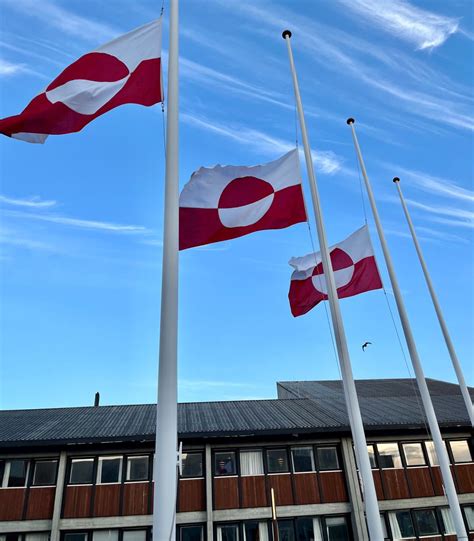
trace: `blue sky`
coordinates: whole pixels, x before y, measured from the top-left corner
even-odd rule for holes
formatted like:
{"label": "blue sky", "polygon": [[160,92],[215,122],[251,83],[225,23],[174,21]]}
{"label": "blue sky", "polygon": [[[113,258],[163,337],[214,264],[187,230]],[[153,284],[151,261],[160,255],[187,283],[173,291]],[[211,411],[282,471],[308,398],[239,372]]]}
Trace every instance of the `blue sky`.
{"label": "blue sky", "polygon": [[[277,158],[295,144],[295,110],[287,55],[280,31],[290,28],[327,228],[330,244],[342,240],[365,222],[354,150],[345,118],[355,116],[359,138],[427,376],[456,381],[391,178],[399,175],[468,382],[474,385],[473,368],[473,90],[473,14],[471,1],[430,2],[397,0],[275,1],[181,0],[180,181],[182,186],[196,168],[221,163],[253,165]],[[153,402],[156,398],[164,176],[163,123],[161,109],[127,105],[98,118],[78,134],[50,137],[43,146],[0,138],[0,408],[53,407],[91,404],[98,389],[104,404]],[[180,254],[179,393],[180,401],[274,398],[276,380],[340,378],[323,304],[304,317],[293,319],[286,301],[290,275],[289,258],[312,251],[306,224],[284,230],[264,232]],[[19,113],[60,71],[80,55],[160,15],[157,1],[0,0],[0,117]],[[409,377],[383,292],[377,291],[341,301],[355,378]],[[395,307],[370,211],[368,217],[389,303]],[[165,1],[163,50],[167,51],[167,5]],[[368,339],[373,345],[363,353],[360,345]]]}

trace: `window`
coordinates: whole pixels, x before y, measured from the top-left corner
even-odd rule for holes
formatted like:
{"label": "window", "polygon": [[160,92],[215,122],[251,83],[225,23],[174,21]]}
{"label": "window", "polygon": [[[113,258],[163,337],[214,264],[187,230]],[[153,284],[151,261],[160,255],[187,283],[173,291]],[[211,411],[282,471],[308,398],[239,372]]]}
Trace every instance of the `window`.
{"label": "window", "polygon": [[[70,484],[92,484],[93,470],[94,461],[91,457],[90,459],[72,459],[71,463],[70,480],[69,479]],[[67,541],[81,541],[74,539],[64,540]],[[66,534],[69,535],[74,535],[72,534]]]}
{"label": "window", "polygon": [[243,530],[244,534],[244,541],[269,541],[268,526],[266,522],[245,522]]}
{"label": "window", "polygon": [[378,443],[377,446],[379,457],[379,463],[381,468],[401,468],[402,466],[401,460],[397,443]]}
{"label": "window", "polygon": [[4,460],[0,460],[0,487],[4,486],[3,485],[3,480],[5,468],[5,462]]}
{"label": "window", "polygon": [[215,476],[228,475],[236,475],[236,469],[235,452],[219,452],[215,454]]}
{"label": "window", "polygon": [[405,457],[406,462],[408,466],[418,466],[426,464],[421,443],[406,443],[402,445]]}
{"label": "window", "polygon": [[99,457],[98,466],[97,479],[97,483],[103,484],[112,483],[116,483],[121,481],[122,461],[122,457]]}
{"label": "window", "polygon": [[389,512],[389,520],[393,538],[394,541],[401,539],[415,537],[415,532],[410,512],[408,511]]}
{"label": "window", "polygon": [[93,532],[93,541],[118,541],[118,530],[97,530]]}
{"label": "window", "polygon": [[147,534],[146,530],[126,530],[124,531],[123,532],[123,541],[146,541],[147,535]]}
{"label": "window", "polygon": [[474,506],[468,506],[464,507],[464,512],[469,531],[474,531]]}
{"label": "window", "polygon": [[445,534],[454,534],[456,533],[454,524],[451,513],[449,508],[445,507],[447,508],[440,508],[443,530],[444,535]]}
{"label": "window", "polygon": [[439,530],[434,509],[424,509],[420,510],[414,510],[413,512],[419,535],[435,535],[439,533]]}
{"label": "window", "polygon": [[24,487],[26,484],[27,475],[28,471],[28,460],[11,460],[9,463],[8,482],[7,487]]}
{"label": "window", "polygon": [[126,481],[144,481],[148,480],[149,476],[149,456],[128,456],[127,459],[127,470]]}
{"label": "window", "polygon": [[182,477],[186,477],[190,478],[195,477],[203,477],[203,453],[198,452],[196,453],[183,453],[182,472]]}
{"label": "window", "polygon": [[434,445],[435,444],[431,441],[426,441],[425,444],[426,449],[428,454],[429,462],[431,466],[437,466],[440,464],[439,463],[437,455]]}
{"label": "window", "polygon": [[239,533],[238,526],[233,524],[227,524],[225,525],[217,526],[217,541],[239,541]]}
{"label": "window", "polygon": [[293,521],[289,520],[278,520],[278,525],[279,541],[295,541],[295,535]]}
{"label": "window", "polygon": [[383,536],[384,540],[389,538],[387,531],[387,528],[385,518],[383,514],[380,514],[380,518],[382,529]]}
{"label": "window", "polygon": [[318,518],[300,518],[296,520],[296,537],[297,541],[322,541],[323,538],[322,535],[320,522]]}
{"label": "window", "polygon": [[197,525],[193,526],[180,526],[180,541],[203,541],[204,537],[204,530],[202,525]]}
{"label": "window", "polygon": [[367,445],[367,450],[369,457],[370,464],[373,469],[376,468],[377,468],[374,445]]}
{"label": "window", "polygon": [[31,483],[35,486],[41,486],[54,485],[56,481],[56,475],[58,460],[46,460],[44,461],[37,461],[34,466],[33,483]]}
{"label": "window", "polygon": [[72,533],[65,533],[64,536],[64,541],[87,541],[88,535],[86,532],[74,532]]}
{"label": "window", "polygon": [[270,450],[267,450],[268,470],[269,473],[283,473],[289,471],[287,454],[286,449],[274,449]]}
{"label": "window", "polygon": [[332,517],[330,518],[326,518],[325,522],[326,524],[326,530],[328,541],[349,541],[350,539],[349,532],[346,520],[344,517]]}
{"label": "window", "polygon": [[264,474],[262,452],[259,450],[255,451],[240,451],[240,458],[241,474],[242,476],[251,475],[260,475]]}
{"label": "window", "polygon": [[313,449],[310,447],[302,447],[298,448],[292,448],[291,450],[293,465],[293,470],[296,472],[308,472],[315,471],[315,466],[314,462]]}
{"label": "window", "polygon": [[44,532],[40,533],[29,533],[25,534],[25,541],[49,541],[50,537],[50,533],[48,532]]}
{"label": "window", "polygon": [[468,443],[465,439],[461,441],[450,441],[450,445],[454,460],[455,463],[471,462],[472,460],[471,454]]}
{"label": "window", "polygon": [[340,469],[339,464],[338,456],[336,447],[321,447],[317,449],[318,464],[319,470],[336,470]]}

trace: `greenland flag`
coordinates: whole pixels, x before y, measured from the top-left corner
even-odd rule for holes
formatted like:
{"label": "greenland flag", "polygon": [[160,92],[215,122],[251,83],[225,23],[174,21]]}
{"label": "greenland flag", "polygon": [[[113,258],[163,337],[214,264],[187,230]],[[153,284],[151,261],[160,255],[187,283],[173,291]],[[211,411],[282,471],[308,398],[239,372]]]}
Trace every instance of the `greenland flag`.
{"label": "greenland flag", "polygon": [[180,227],[180,250],[240,237],[256,231],[285,228],[294,224],[306,221],[306,215],[302,190],[298,151],[294,149],[277,160],[263,165],[251,166],[222,166],[218,165],[213,168],[202,168],[195,172],[181,192],[179,213]]}
{"label": "greenland flag", "polygon": [[161,66],[161,18],[132,31],[83,56],[69,66],[41,93],[33,99],[21,114],[0,120],[0,133],[14,138],[33,143],[43,143],[50,134],[56,135],[77,132],[98,116],[118,106],[129,103],[149,106],[162,101]]}
{"label": "greenland flag", "polygon": [[[329,248],[338,296],[342,298],[353,296],[368,291],[383,288],[382,282],[378,270],[367,226],[364,226],[343,241]],[[291,312],[296,317],[305,314],[320,302],[327,299],[327,287],[322,262],[321,253],[317,252],[301,257],[292,258],[288,263],[295,269],[291,277],[289,296]]]}

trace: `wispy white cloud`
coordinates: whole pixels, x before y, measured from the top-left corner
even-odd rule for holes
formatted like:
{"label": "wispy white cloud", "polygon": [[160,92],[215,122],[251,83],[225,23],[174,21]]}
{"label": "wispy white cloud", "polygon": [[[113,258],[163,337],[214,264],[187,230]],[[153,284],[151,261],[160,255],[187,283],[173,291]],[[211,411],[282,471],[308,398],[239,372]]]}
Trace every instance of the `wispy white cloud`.
{"label": "wispy white cloud", "polygon": [[25,72],[26,66],[20,63],[12,63],[7,61],[3,59],[0,59],[0,77],[6,77]]}
{"label": "wispy white cloud", "polygon": [[[202,116],[198,116],[187,113],[183,113],[180,118],[185,122],[189,124],[217,134],[249,147],[263,154],[275,156],[275,154],[287,152],[295,148],[295,143],[289,142],[276,137],[271,136],[261,131],[245,127],[228,124],[221,124]],[[319,172],[327,174],[334,174],[341,171],[343,167],[342,161],[333,151],[318,151],[313,153],[313,158],[315,161]]]}
{"label": "wispy white cloud", "polygon": [[376,26],[410,43],[414,44],[417,49],[432,49],[441,45],[453,34],[457,32],[459,27],[459,20],[441,15],[419,8],[404,0],[339,0],[346,7]]}
{"label": "wispy white cloud", "polygon": [[64,63],[56,60],[50,57],[50,55],[41,54],[37,52],[31,48],[26,48],[11,44],[4,41],[0,41],[0,49],[7,49],[14,52],[18,53],[24,56],[37,59],[53,64],[57,66],[64,67]]}
{"label": "wispy white cloud", "polygon": [[98,43],[111,39],[122,32],[107,23],[103,23],[77,14],[48,0],[41,0],[40,7],[37,0],[3,0],[3,8],[7,6],[20,12],[25,15],[39,19],[41,22],[53,27],[62,32],[69,35]]}
{"label": "wispy white cloud", "polygon": [[109,233],[136,234],[146,234],[150,232],[145,226],[119,224],[101,221],[80,219],[57,215],[47,214],[40,214],[11,210],[4,210],[1,215],[31,220],[42,221],[76,228],[92,230]]}
{"label": "wispy white cloud", "polygon": [[0,230],[0,244],[3,245],[13,246],[23,248],[30,250],[37,250],[45,252],[55,252],[57,251],[56,247],[49,243],[42,240],[35,239],[14,230],[8,229],[2,226]]}
{"label": "wispy white cloud", "polygon": [[34,196],[26,198],[16,198],[10,197],[0,194],[0,202],[8,205],[40,209],[43,208],[50,208],[56,206],[57,202],[53,200],[43,200],[38,196]]}
{"label": "wispy white cloud", "polygon": [[436,215],[437,217],[446,216],[450,218],[454,218],[465,224],[466,227],[474,227],[474,211],[441,205],[436,205],[415,201],[410,199],[406,199],[407,204],[412,207]]}

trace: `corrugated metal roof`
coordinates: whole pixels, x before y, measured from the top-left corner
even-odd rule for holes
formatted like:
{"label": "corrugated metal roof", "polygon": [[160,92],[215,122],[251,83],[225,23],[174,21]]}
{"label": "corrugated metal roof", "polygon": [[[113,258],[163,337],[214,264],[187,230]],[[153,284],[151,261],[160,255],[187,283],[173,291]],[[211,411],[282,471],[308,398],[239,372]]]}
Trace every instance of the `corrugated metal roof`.
{"label": "corrugated metal roof", "polygon": [[[231,436],[333,432],[349,430],[347,413],[340,381],[316,381],[312,382],[282,382],[278,384],[279,399],[215,402],[179,403],[178,413],[180,438],[184,439],[201,436]],[[154,404],[142,405],[130,405],[6,411],[0,411],[0,447],[33,445],[38,444],[153,440],[155,434],[156,408]],[[357,384],[363,420],[368,429],[410,428],[423,427],[425,422],[419,398],[411,380],[359,380]],[[444,382],[429,380],[429,385],[439,422],[445,426],[469,427],[469,420],[458,386]]]}

